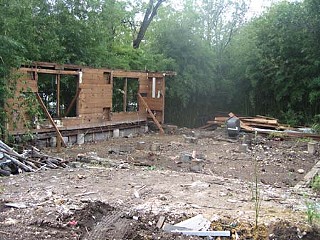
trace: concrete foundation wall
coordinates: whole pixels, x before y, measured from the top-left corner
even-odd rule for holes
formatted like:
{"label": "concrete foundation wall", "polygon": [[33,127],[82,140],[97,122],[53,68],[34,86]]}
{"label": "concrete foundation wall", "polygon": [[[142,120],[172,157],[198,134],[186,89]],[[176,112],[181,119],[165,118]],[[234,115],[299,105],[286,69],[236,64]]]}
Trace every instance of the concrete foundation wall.
{"label": "concrete foundation wall", "polygon": [[[114,137],[121,137],[136,136],[136,135],[148,132],[148,127],[143,125],[144,126],[134,126],[121,129],[105,130],[107,131],[99,132],[91,132],[93,133],[80,132],[77,134],[72,135],[68,136],[64,136],[63,138],[66,144],[69,146],[77,144],[80,145],[86,143],[98,141],[102,141],[107,140]],[[57,141],[56,136],[52,136],[45,139],[39,139],[36,143],[37,146],[42,148],[43,147],[56,147],[56,145]]]}

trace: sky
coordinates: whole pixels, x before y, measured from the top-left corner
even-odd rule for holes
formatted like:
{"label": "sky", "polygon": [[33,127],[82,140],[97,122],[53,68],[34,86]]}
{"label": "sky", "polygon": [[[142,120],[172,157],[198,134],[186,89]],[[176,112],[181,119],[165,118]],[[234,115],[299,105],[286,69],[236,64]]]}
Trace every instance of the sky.
{"label": "sky", "polygon": [[[270,7],[273,3],[276,3],[284,0],[251,0],[251,2],[249,10],[249,14],[253,16],[261,14],[266,8]],[[302,0],[285,0],[288,2],[295,2],[300,1]]]}
{"label": "sky", "polygon": [[262,13],[265,9],[266,8],[271,6],[272,2],[277,2],[273,0],[251,0],[250,8],[249,9],[249,13],[253,15],[258,15]]}
{"label": "sky", "polygon": [[[298,0],[251,0],[251,1],[248,15],[251,17],[259,15],[265,10],[269,7],[274,3],[282,1],[287,1],[291,2],[296,1],[300,1]],[[183,1],[181,0],[176,0],[171,2],[175,3],[173,5],[179,9],[180,8]],[[250,0],[246,0],[249,2]]]}

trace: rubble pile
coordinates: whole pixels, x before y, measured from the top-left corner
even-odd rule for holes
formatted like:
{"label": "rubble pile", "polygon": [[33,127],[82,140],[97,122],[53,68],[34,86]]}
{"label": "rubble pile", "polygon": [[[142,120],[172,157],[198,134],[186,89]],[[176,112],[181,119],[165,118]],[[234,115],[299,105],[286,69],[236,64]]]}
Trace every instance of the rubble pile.
{"label": "rubble pile", "polygon": [[11,174],[17,174],[23,172],[35,172],[41,169],[50,169],[63,168],[67,166],[65,160],[57,157],[50,156],[40,152],[41,151],[34,147],[28,150],[24,150],[23,154],[20,154],[4,143],[0,140],[0,175],[8,176]]}

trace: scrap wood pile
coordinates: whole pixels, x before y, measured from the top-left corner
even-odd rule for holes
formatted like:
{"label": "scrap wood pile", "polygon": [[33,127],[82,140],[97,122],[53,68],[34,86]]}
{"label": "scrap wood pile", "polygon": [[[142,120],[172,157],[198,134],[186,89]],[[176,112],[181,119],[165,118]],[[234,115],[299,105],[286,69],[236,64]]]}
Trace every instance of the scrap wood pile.
{"label": "scrap wood pile", "polygon": [[227,120],[232,117],[237,117],[240,121],[240,125],[241,129],[247,132],[255,132],[268,134],[269,133],[282,133],[288,137],[311,138],[315,140],[320,140],[320,135],[308,132],[303,132],[296,128],[291,127],[283,124],[280,124],[276,118],[269,117],[258,115],[254,117],[249,117],[237,116],[232,113],[229,113],[228,116],[217,116],[212,120],[207,122],[207,124],[199,128],[202,129],[209,129],[215,126],[222,126],[226,125]]}
{"label": "scrap wood pile", "polygon": [[21,154],[20,154],[4,143],[0,139],[0,175],[5,175],[16,174],[22,172],[33,172],[37,171],[41,169],[50,169],[63,168],[67,166],[66,161],[60,158],[50,156],[42,153],[37,149],[32,146],[30,150],[26,150]]}
{"label": "scrap wood pile", "polygon": [[206,125],[202,127],[203,129],[211,127],[213,125],[221,126],[226,124],[227,120],[231,117],[235,117],[239,118],[241,127],[245,130],[252,131],[256,128],[263,128],[277,130],[291,129],[287,126],[279,124],[278,119],[275,118],[258,115],[254,117],[248,117],[236,116],[232,113],[228,113],[230,114],[227,116],[217,116],[213,119],[215,120],[208,121]]}

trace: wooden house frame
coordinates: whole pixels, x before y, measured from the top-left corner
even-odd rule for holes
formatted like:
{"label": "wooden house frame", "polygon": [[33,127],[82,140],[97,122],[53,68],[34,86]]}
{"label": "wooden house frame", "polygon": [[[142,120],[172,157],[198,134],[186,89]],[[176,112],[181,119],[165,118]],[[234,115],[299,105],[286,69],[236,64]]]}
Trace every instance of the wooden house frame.
{"label": "wooden house frame", "polygon": [[[111,137],[124,136],[134,132],[145,130],[148,119],[153,119],[162,133],[161,123],[164,123],[165,89],[165,76],[173,73],[113,70],[104,68],[98,69],[75,65],[62,65],[54,63],[36,62],[29,65],[22,66],[18,71],[15,97],[8,100],[8,113],[9,119],[7,128],[12,135],[17,136],[24,134],[28,131],[37,136],[38,140],[44,145],[57,141],[70,144],[101,140]],[[20,103],[26,99],[26,94],[34,94],[46,117],[44,122],[38,122],[38,119],[32,119],[33,116],[28,116],[25,105]],[[26,119],[34,123],[32,127],[26,127]],[[17,112],[25,117],[17,119]]]}

